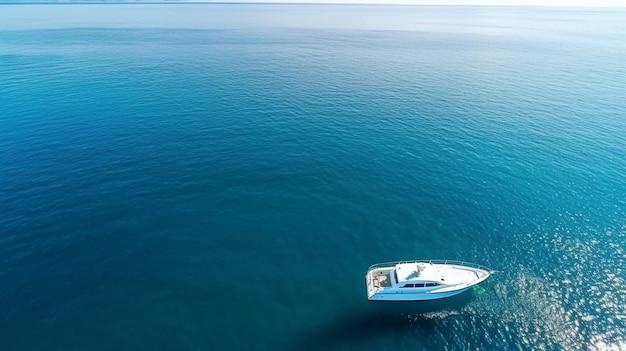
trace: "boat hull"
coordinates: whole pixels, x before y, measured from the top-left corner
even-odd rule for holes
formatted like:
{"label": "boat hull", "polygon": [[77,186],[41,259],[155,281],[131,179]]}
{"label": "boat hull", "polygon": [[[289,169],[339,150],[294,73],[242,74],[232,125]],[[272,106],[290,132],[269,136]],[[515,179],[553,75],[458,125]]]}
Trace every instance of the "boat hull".
{"label": "boat hull", "polygon": [[406,294],[376,294],[370,297],[368,301],[385,302],[406,302],[427,301],[448,298],[462,293],[468,290],[471,287],[466,287],[458,290],[451,291],[438,293],[428,293]]}

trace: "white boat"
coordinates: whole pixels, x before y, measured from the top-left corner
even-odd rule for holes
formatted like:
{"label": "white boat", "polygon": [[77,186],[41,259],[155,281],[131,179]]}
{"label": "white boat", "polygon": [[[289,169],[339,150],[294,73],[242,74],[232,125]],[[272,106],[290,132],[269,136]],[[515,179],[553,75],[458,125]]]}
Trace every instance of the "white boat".
{"label": "white boat", "polygon": [[454,296],[487,279],[494,271],[484,266],[460,261],[440,260],[417,260],[413,261],[402,261],[374,264],[368,270],[366,276],[367,295],[369,301],[388,301],[392,302],[409,301],[421,301],[439,299]]}

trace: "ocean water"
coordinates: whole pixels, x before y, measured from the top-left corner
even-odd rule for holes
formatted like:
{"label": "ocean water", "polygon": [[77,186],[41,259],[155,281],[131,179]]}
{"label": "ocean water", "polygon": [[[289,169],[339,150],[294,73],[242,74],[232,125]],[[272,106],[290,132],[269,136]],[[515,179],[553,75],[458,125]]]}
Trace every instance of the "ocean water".
{"label": "ocean water", "polygon": [[[626,31],[626,10],[606,9],[305,5],[118,4],[114,5],[0,5],[0,350],[626,350]],[[366,301],[363,275],[370,264],[384,261],[431,258],[454,259],[482,264],[501,271],[476,288],[453,299],[387,310]]]}

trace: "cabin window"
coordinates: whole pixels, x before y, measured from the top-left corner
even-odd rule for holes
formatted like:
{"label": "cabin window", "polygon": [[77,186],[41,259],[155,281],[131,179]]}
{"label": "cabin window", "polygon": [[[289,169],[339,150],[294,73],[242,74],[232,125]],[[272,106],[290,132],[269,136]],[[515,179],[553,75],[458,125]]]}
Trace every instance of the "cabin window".
{"label": "cabin window", "polygon": [[433,287],[438,285],[438,283],[426,283],[426,287]]}
{"label": "cabin window", "polygon": [[414,287],[414,284],[405,284],[405,285],[401,287],[405,288],[410,288]]}
{"label": "cabin window", "polygon": [[415,284],[415,287],[422,288],[424,287],[424,284],[422,283],[418,283],[420,284]]}

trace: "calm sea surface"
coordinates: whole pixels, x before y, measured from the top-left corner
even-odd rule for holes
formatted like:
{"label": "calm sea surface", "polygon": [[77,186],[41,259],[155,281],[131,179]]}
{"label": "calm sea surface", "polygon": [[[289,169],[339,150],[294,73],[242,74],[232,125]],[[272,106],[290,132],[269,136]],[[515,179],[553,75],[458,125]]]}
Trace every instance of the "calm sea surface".
{"label": "calm sea surface", "polygon": [[[0,5],[0,350],[626,350],[626,10],[588,9],[303,5]],[[366,301],[363,275],[370,264],[384,261],[431,258],[467,260],[502,271],[476,288],[456,298],[394,311],[377,309]]]}

